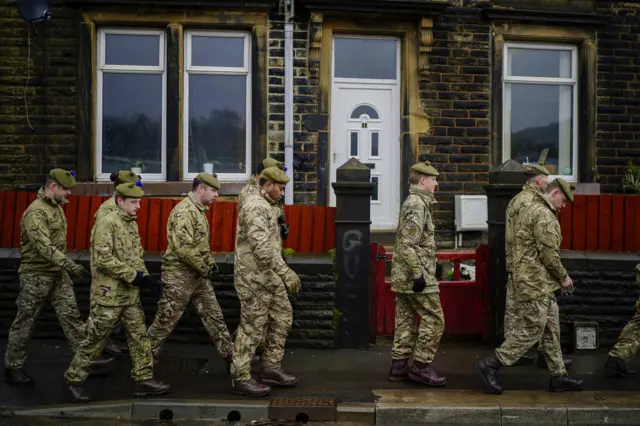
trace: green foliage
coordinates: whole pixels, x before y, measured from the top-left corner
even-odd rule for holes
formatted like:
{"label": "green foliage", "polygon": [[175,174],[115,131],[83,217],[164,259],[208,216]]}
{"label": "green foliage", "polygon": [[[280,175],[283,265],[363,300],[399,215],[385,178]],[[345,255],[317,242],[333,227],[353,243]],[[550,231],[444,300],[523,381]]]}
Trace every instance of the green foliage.
{"label": "green foliage", "polygon": [[628,190],[636,194],[640,194],[640,167],[635,165],[629,160],[628,165],[623,181],[624,190]]}
{"label": "green foliage", "polygon": [[328,250],[328,252],[330,255],[332,259],[334,275],[334,285],[337,284],[338,278],[337,270],[336,257],[336,249],[332,249]]}
{"label": "green foliage", "polygon": [[334,307],[333,310],[333,324],[334,330],[337,329],[339,320],[343,315],[343,313],[338,309]]}

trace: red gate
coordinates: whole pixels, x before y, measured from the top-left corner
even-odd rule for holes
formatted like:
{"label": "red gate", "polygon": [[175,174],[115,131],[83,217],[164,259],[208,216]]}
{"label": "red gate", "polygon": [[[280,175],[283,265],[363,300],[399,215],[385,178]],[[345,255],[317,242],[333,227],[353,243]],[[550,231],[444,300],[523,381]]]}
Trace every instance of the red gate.
{"label": "red gate", "polygon": [[[479,245],[475,252],[441,252],[437,253],[438,260],[451,260],[454,264],[453,281],[439,281],[441,302],[445,318],[445,335],[481,335],[484,342],[487,336],[488,294],[488,245]],[[373,342],[376,336],[392,336],[394,332],[395,314],[395,294],[390,290],[391,284],[385,277],[386,261],[392,259],[393,254],[387,254],[383,246],[377,243],[371,243],[370,247],[371,261],[371,300],[370,309],[377,314],[371,316],[370,327],[370,334]],[[476,259],[476,275],[475,280],[461,280],[460,271],[461,260]]]}

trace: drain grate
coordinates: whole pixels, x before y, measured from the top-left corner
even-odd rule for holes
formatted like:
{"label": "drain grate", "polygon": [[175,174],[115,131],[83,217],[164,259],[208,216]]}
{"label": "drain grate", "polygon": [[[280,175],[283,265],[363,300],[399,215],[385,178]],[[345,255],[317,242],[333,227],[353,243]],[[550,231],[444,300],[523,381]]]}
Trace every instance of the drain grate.
{"label": "drain grate", "polygon": [[278,419],[290,422],[302,423],[324,421],[336,421],[337,402],[337,398],[309,397],[299,397],[295,398],[281,397],[271,398],[268,410],[270,419]]}

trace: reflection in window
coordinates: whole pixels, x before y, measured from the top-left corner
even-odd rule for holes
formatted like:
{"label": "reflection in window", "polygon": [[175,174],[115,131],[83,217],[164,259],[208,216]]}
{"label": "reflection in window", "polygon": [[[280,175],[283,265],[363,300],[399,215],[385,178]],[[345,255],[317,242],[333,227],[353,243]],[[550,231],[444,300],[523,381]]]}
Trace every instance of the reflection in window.
{"label": "reflection in window", "polygon": [[350,156],[355,157],[359,156],[358,155],[358,140],[359,132],[350,132]]}
{"label": "reflection in window", "polygon": [[151,66],[160,66],[160,35],[108,33],[105,36],[105,56],[104,63],[110,65]]}
{"label": "reflection in window", "polygon": [[555,49],[541,49],[539,45],[514,44],[508,43],[505,61],[504,81],[503,134],[503,161],[510,158],[522,163],[536,162],[544,149],[549,149],[545,164],[552,175],[577,178],[574,161],[577,156],[576,113],[576,63],[577,52],[574,46],[551,46]]}
{"label": "reflection in window", "polygon": [[244,37],[222,37],[200,36],[192,36],[192,42],[191,65],[196,66],[219,67],[245,67],[244,60],[245,55],[244,50]]}
{"label": "reflection in window", "polygon": [[396,80],[398,56],[397,58],[398,41],[393,39],[355,37],[336,37],[334,47],[334,61],[335,65],[334,76],[338,78],[381,79],[387,79]]}
{"label": "reflection in window", "polygon": [[379,177],[377,176],[371,176],[371,182],[375,184],[371,200],[373,201],[377,201],[379,200],[378,187],[378,183]]}
{"label": "reflection in window", "polygon": [[371,151],[370,155],[373,157],[378,157],[379,155],[379,133],[377,132],[371,132]]}
{"label": "reflection in window", "polygon": [[350,118],[353,119],[358,119],[364,114],[368,115],[370,119],[379,119],[379,116],[376,110],[372,107],[368,105],[361,105],[357,107],[353,110],[353,111]]}

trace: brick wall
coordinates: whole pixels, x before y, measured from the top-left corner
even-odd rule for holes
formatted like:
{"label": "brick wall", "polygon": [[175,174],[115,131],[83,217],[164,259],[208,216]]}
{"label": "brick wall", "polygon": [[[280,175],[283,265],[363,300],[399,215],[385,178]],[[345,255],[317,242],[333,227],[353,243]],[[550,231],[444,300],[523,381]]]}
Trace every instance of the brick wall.
{"label": "brick wall", "polygon": [[640,165],[640,57],[638,53],[640,46],[640,3],[615,1],[611,2],[598,1],[598,13],[611,15],[611,24],[598,32],[597,53],[598,57],[597,74],[597,169],[602,192],[622,192],[622,180],[629,160]]}
{"label": "brick wall", "polygon": [[[31,25],[30,64],[27,68],[29,26],[19,15],[12,0],[0,0],[0,91],[0,161],[0,189],[41,184],[47,171],[56,166],[73,168],[75,164],[76,62],[77,17],[73,11],[54,6],[49,7],[53,17],[50,23]],[[30,76],[26,93],[26,102],[29,115],[27,120],[24,95],[28,72]],[[28,119],[33,128],[29,128]]]}
{"label": "brick wall", "polygon": [[[420,96],[431,120],[433,128],[432,134],[421,137],[418,155],[420,161],[428,160],[435,163],[440,173],[435,219],[441,247],[453,247],[454,219],[454,193],[483,193],[483,185],[488,182],[489,160],[490,60],[490,26],[482,21],[478,9],[468,5],[479,3],[460,0],[455,7],[434,23],[433,35],[434,41],[430,57],[431,71],[427,83],[421,84]],[[468,233],[464,238],[474,246],[479,234]]]}
{"label": "brick wall", "polygon": [[[304,132],[301,125],[303,114],[316,113],[318,109],[317,104],[318,81],[309,77],[308,66],[308,23],[299,19],[294,25],[293,42],[294,46],[294,68],[293,72],[294,84],[294,153],[300,155],[304,162],[299,169],[294,171],[294,202],[302,204],[315,204],[317,200],[317,175],[316,170],[317,132]],[[270,16],[269,27],[269,45],[268,129],[268,153],[274,157],[284,161],[285,119],[285,51],[284,14],[275,14]]]}

